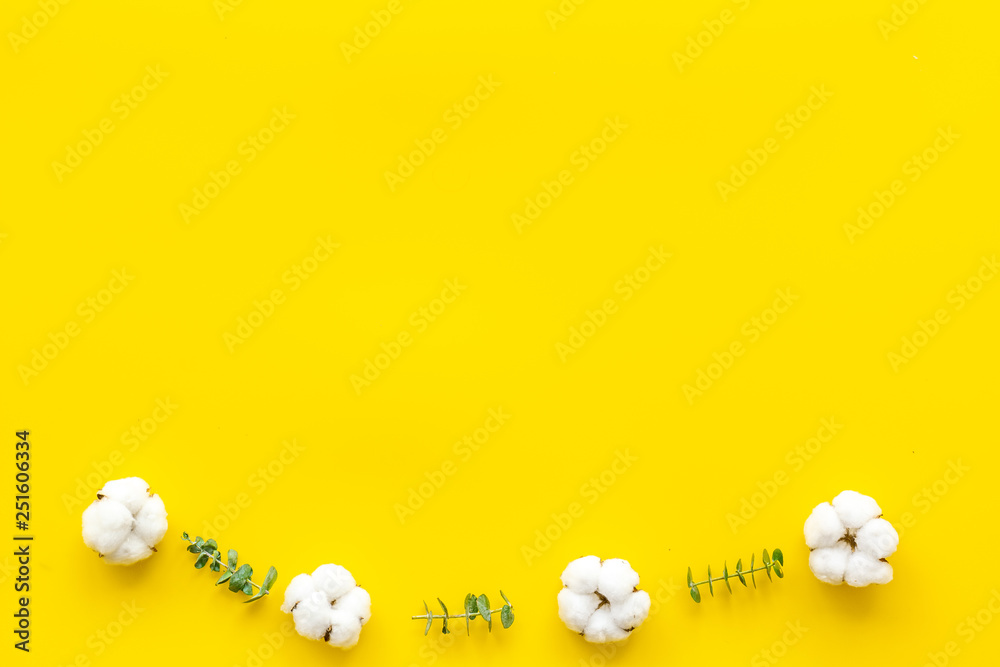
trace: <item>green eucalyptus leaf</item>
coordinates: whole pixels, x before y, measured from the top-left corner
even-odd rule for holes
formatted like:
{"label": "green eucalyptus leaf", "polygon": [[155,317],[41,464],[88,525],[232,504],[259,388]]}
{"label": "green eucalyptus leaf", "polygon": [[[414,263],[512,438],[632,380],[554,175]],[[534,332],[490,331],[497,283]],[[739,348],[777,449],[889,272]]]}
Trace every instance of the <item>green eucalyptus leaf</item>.
{"label": "green eucalyptus leaf", "polygon": [[501,596],[504,600],[505,602],[508,606],[512,606],[509,600],[505,594],[503,592],[501,588],[500,592]]}
{"label": "green eucalyptus leaf", "polygon": [[208,563],[209,559],[209,555],[204,553],[199,556],[194,565],[195,569],[201,569]]}
{"label": "green eucalyptus leaf", "polygon": [[783,578],[783,572],[781,566],[778,561],[774,561],[772,564],[775,573],[779,578]]}
{"label": "green eucalyptus leaf", "polygon": [[228,571],[223,574],[222,575],[216,583],[216,585],[219,585],[229,580],[232,574],[232,571]]}
{"label": "green eucalyptus leaf", "polygon": [[184,540],[188,540],[190,539],[188,533],[183,531],[182,536]]}
{"label": "green eucalyptus leaf", "polygon": [[772,554],[773,560],[784,566],[783,554],[780,549],[774,549]]}
{"label": "green eucalyptus leaf", "polygon": [[218,546],[215,539],[210,539],[204,543],[203,548],[206,551],[213,551],[217,550]]}
{"label": "green eucalyptus leaf", "polygon": [[196,545],[193,544],[187,547],[187,551],[191,552],[192,553],[198,554],[202,553],[201,549]]}
{"label": "green eucalyptus leaf", "polygon": [[687,583],[689,587],[690,587],[694,586],[693,581],[692,571],[690,567],[689,566],[687,573]]}
{"label": "green eucalyptus leaf", "polygon": [[238,555],[236,549],[229,549],[227,554],[228,564],[228,568],[235,570],[237,566],[238,559]]}
{"label": "green eucalyptus leaf", "polygon": [[710,591],[710,595],[714,597],[714,590],[713,586],[711,570],[710,566],[708,566],[708,584]]}
{"label": "green eucalyptus leaf", "polygon": [[221,565],[219,560],[221,555],[219,551],[215,550],[212,555],[212,559],[210,569],[215,572],[219,572],[221,569]]}
{"label": "green eucalyptus leaf", "polygon": [[770,561],[770,557],[768,551],[769,550],[764,549],[763,552],[763,562],[765,566],[769,565]]}
{"label": "green eucalyptus leaf", "polygon": [[701,597],[698,587],[694,586],[690,588],[690,594],[693,600],[697,603],[701,603]]}
{"label": "green eucalyptus leaf", "polygon": [[477,608],[476,596],[470,592],[465,598],[464,605],[466,617],[465,617],[467,629],[467,635],[470,635],[470,621],[475,618],[475,612]]}
{"label": "green eucalyptus leaf", "polygon": [[730,593],[732,593],[732,590],[728,580],[730,576],[728,570],[727,565],[728,564],[724,563],[723,578],[726,586]]}
{"label": "green eucalyptus leaf", "polygon": [[477,605],[479,613],[488,623],[488,630],[491,631],[492,627],[491,613],[488,598],[485,594],[481,594],[477,599]]}
{"label": "green eucalyptus leaf", "polygon": [[484,594],[477,597],[477,606],[479,613],[484,619],[484,620],[491,621],[491,615],[488,597]]}
{"label": "green eucalyptus leaf", "polygon": [[442,634],[450,634],[448,627],[449,613],[446,606],[440,598],[436,598],[444,611]]}
{"label": "green eucalyptus leaf", "polygon": [[501,622],[504,628],[504,629],[508,629],[514,621],[514,615],[511,607],[508,603],[502,607],[501,612]]}
{"label": "green eucalyptus leaf", "polygon": [[275,567],[271,566],[266,574],[263,582],[261,588],[262,593],[266,593],[270,590],[277,578],[277,571]]}
{"label": "green eucalyptus leaf", "polygon": [[754,586],[755,589],[756,587],[755,577],[754,570],[754,555],[752,554],[749,573],[751,574],[751,580]]}
{"label": "green eucalyptus leaf", "polygon": [[237,570],[233,571],[232,576],[229,581],[229,589],[233,592],[238,592],[242,590],[252,575],[252,570],[251,566],[247,564],[243,564]]}
{"label": "green eucalyptus leaf", "polygon": [[433,620],[432,615],[425,600],[424,602],[425,608],[427,615],[427,623],[425,629],[425,636],[428,634],[430,629],[431,629]]}
{"label": "green eucalyptus leaf", "polygon": [[247,581],[242,590],[243,593],[247,595],[253,595],[253,586],[250,581]]}

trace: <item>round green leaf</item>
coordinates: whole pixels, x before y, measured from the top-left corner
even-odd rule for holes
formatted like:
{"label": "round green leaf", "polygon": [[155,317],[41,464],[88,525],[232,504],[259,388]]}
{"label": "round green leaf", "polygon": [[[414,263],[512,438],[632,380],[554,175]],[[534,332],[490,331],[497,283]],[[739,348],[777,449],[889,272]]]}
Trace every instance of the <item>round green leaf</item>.
{"label": "round green leaf", "polygon": [[514,620],[514,615],[511,608],[509,604],[502,606],[501,613],[501,621],[504,629],[508,629],[512,624]]}

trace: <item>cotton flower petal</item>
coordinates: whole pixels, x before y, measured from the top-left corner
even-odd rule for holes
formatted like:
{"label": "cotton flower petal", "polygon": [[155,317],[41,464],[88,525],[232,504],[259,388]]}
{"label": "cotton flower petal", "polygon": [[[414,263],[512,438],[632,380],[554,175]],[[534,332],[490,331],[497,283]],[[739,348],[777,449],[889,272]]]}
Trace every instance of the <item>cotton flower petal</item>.
{"label": "cotton flower petal", "polygon": [[356,586],[355,580],[349,571],[340,565],[330,564],[325,564],[318,567],[312,574],[313,583],[316,589],[325,593],[329,602],[333,602]]}
{"label": "cotton flower petal", "polygon": [[330,630],[328,635],[326,635],[326,640],[330,645],[346,649],[355,646],[358,642],[361,630],[361,623],[355,615],[342,611],[338,611],[334,609],[329,614],[331,622]]}
{"label": "cotton flower petal", "polygon": [[316,591],[298,603],[292,613],[296,631],[302,636],[315,640],[322,640],[331,626],[331,619],[332,609],[328,600],[323,592]]}
{"label": "cotton flower petal", "polygon": [[371,599],[370,594],[363,588],[356,586],[337,599],[333,607],[336,611],[342,611],[347,614],[357,617],[362,625],[366,624],[370,618],[371,612],[370,613]]}
{"label": "cotton flower petal", "polygon": [[578,593],[565,586],[557,595],[559,617],[566,625],[571,630],[579,633],[584,631],[588,621],[601,603],[600,597],[595,593]]}
{"label": "cotton flower petal", "polygon": [[159,495],[148,497],[135,517],[135,533],[150,547],[155,547],[163,538],[168,528],[167,513],[163,502]]}
{"label": "cotton flower petal", "polygon": [[899,535],[892,525],[886,520],[882,518],[876,518],[866,523],[857,531],[856,540],[858,549],[878,559],[886,558],[896,551],[899,543]]}
{"label": "cotton flower petal", "polygon": [[147,543],[140,537],[136,533],[132,532],[118,548],[113,552],[104,554],[104,561],[110,564],[117,564],[126,565],[134,563],[149,557],[153,552]]}
{"label": "cotton flower petal", "polygon": [[806,521],[804,527],[805,540],[808,547],[814,549],[832,546],[845,535],[845,527],[831,503],[825,502],[816,506]]}
{"label": "cotton flower petal", "polygon": [[623,601],[639,584],[639,575],[633,570],[628,562],[622,559],[608,559],[602,564],[598,580],[598,592],[603,595],[612,603]]}
{"label": "cotton flower petal", "polygon": [[611,605],[611,610],[614,622],[619,627],[629,631],[639,626],[648,616],[651,605],[650,595],[645,591],[640,590],[632,593],[622,601]]}
{"label": "cotton flower petal", "polygon": [[299,574],[292,579],[286,587],[284,601],[280,610],[286,613],[290,613],[293,606],[316,591],[312,581],[312,577],[308,574]]}
{"label": "cotton flower petal", "polygon": [[133,516],[137,514],[149,496],[149,485],[142,479],[135,476],[107,482],[97,494],[124,505]]}
{"label": "cotton flower petal", "polygon": [[82,534],[84,542],[88,547],[104,555],[112,553],[120,547],[132,531],[134,520],[132,515],[124,505],[109,499],[102,499],[94,502],[84,510],[82,518]]}
{"label": "cotton flower petal", "polygon": [[834,546],[816,549],[811,552],[809,558],[809,566],[814,575],[820,580],[831,584],[838,585],[843,582],[848,562],[852,552],[851,547],[843,542],[838,542]]}
{"label": "cotton flower petal", "polygon": [[876,501],[872,498],[854,491],[845,490],[833,499],[832,504],[846,529],[856,530],[870,520],[881,515],[882,511]]}
{"label": "cotton flower petal", "polygon": [[580,558],[570,562],[562,573],[561,578],[564,586],[577,593],[592,593],[598,589],[598,579],[602,566],[600,558],[592,555]]}
{"label": "cotton flower petal", "polygon": [[892,581],[893,574],[892,567],[887,562],[879,560],[868,554],[860,551],[855,551],[848,560],[845,577],[846,582],[852,586],[861,587],[873,584],[886,584]]}
{"label": "cotton flower petal", "polygon": [[616,624],[609,605],[605,605],[596,610],[591,616],[584,630],[584,637],[588,642],[597,643],[607,643],[619,641],[626,639],[630,633]]}

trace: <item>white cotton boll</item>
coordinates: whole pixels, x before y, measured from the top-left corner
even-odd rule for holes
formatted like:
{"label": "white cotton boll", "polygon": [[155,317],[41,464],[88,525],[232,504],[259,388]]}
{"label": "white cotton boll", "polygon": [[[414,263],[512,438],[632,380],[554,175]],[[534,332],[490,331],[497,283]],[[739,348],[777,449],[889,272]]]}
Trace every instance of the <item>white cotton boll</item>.
{"label": "white cotton boll", "polygon": [[[815,576],[826,583],[839,584],[845,581],[855,587],[889,583],[892,579],[892,566],[884,560],[897,550],[899,535],[892,525],[881,517],[882,510],[874,499],[854,491],[846,490],[835,497],[831,503],[837,517],[831,518],[827,503],[817,506],[806,521],[804,531],[807,544],[811,549],[809,565]],[[832,546],[827,546],[836,534],[837,520],[841,523],[841,533]]]}
{"label": "white cotton boll", "polygon": [[315,640],[322,640],[331,625],[332,608],[324,593],[316,591],[300,601],[292,612],[296,630],[302,636]]}
{"label": "white cotton boll", "polygon": [[870,520],[881,515],[882,511],[876,501],[872,498],[854,491],[845,490],[833,499],[832,504],[846,529],[856,530]]}
{"label": "white cotton boll", "polygon": [[845,535],[845,528],[834,507],[828,501],[816,506],[806,521],[804,527],[805,540],[808,547],[814,549],[832,546]]}
{"label": "white cotton boll", "polygon": [[281,606],[281,611],[287,613],[291,612],[293,606],[316,591],[312,581],[312,577],[308,574],[303,573],[296,576],[290,581],[285,590],[284,602]]}
{"label": "white cotton boll", "polygon": [[128,565],[148,557],[153,553],[155,545],[161,541],[167,529],[166,510],[162,500],[158,495],[149,495],[147,482],[137,477],[108,481],[98,494],[98,498],[83,513],[83,539],[86,545],[101,554],[107,563]]}
{"label": "white cotton boll", "polygon": [[334,609],[329,615],[331,623],[328,636],[326,634],[326,640],[330,645],[346,649],[355,646],[359,640],[362,625],[358,618],[352,614]]}
{"label": "white cotton boll", "polygon": [[161,541],[168,528],[166,509],[162,500],[159,496],[154,494],[146,500],[139,511],[135,516],[134,532],[150,547],[154,547]]}
{"label": "white cotton boll", "polygon": [[316,589],[325,593],[331,603],[356,586],[355,580],[349,571],[340,565],[330,564],[325,564],[318,567],[312,574],[313,583]]}
{"label": "white cotton boll", "polygon": [[128,565],[147,558],[152,555],[153,551],[145,541],[133,532],[125,540],[116,550],[110,553],[104,553],[104,559],[106,563],[113,564]]}
{"label": "white cotton boll", "polygon": [[357,586],[351,573],[340,565],[326,564],[317,568],[312,574],[299,574],[291,580],[286,588],[282,611],[292,614],[297,632],[306,638],[323,641],[340,648],[350,648],[358,643],[362,626],[371,618],[371,597],[365,589]]}
{"label": "white cotton boll", "polygon": [[557,596],[559,617],[570,630],[579,633],[584,631],[588,621],[601,604],[600,597],[595,593],[577,593],[569,588],[563,587]]}
{"label": "white cotton boll", "polygon": [[592,593],[598,589],[598,578],[602,568],[601,559],[592,555],[576,559],[568,564],[561,576],[564,586],[577,593]]}
{"label": "white cotton boll", "polygon": [[877,559],[886,558],[895,552],[898,546],[899,535],[890,522],[882,518],[876,518],[866,523],[857,531],[856,538],[857,548]]}
{"label": "white cotton boll", "polygon": [[639,576],[631,567],[628,561],[620,559],[607,559],[602,565],[598,580],[598,592],[604,596],[613,603],[623,600],[638,586]]}
{"label": "white cotton boll", "polygon": [[632,593],[622,601],[611,605],[611,610],[614,621],[618,627],[628,630],[638,627],[648,616],[651,605],[650,595],[645,591],[640,590]]}
{"label": "white cotton boll", "polygon": [[856,587],[861,587],[873,584],[886,584],[892,581],[892,567],[887,562],[879,560],[864,552],[855,551],[848,561],[844,580],[850,585]]}
{"label": "white cotton boll", "polygon": [[624,640],[629,636],[629,631],[616,624],[609,606],[605,605],[595,611],[589,620],[584,630],[584,637],[588,642],[597,643],[609,643]]}
{"label": "white cotton boll", "polygon": [[820,580],[831,584],[838,585],[843,582],[848,562],[852,552],[851,547],[843,542],[838,542],[834,546],[816,549],[811,552],[809,558],[809,566],[814,575]]}
{"label": "white cotton boll", "polygon": [[357,617],[362,625],[368,622],[370,615],[371,598],[368,592],[363,588],[356,586],[355,587],[337,599],[333,607],[334,609]]}
{"label": "white cotton boll", "polygon": [[[588,642],[597,643],[617,642],[623,640],[648,617],[652,600],[647,592],[638,590],[639,576],[626,560],[616,558],[602,561],[594,555],[572,561],[562,573],[563,587],[557,596],[559,617],[569,629],[583,635]],[[599,566],[596,575],[596,593],[594,589],[594,565]]]}
{"label": "white cotton boll", "polygon": [[125,506],[132,515],[137,514],[149,496],[149,486],[143,479],[136,477],[131,477],[107,482],[98,494]]}
{"label": "white cotton boll", "polygon": [[118,549],[129,535],[133,528],[134,518],[125,506],[109,499],[94,501],[83,513],[82,520],[82,534],[84,542],[88,547],[101,554],[108,554]]}

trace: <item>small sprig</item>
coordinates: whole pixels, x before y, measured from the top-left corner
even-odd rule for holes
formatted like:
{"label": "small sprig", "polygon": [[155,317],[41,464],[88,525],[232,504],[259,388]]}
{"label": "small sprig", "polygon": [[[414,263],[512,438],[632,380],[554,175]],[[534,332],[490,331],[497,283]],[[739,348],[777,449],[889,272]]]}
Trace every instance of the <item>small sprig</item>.
{"label": "small sprig", "polygon": [[[212,571],[219,572],[225,567],[225,571],[217,581],[216,585],[228,582],[229,590],[236,593],[241,592],[251,597],[243,602],[248,603],[259,599],[268,594],[277,577],[277,571],[273,566],[269,569],[261,585],[256,584],[251,579],[253,568],[247,563],[237,566],[238,555],[236,550],[228,549],[226,564],[221,559],[221,554],[214,539],[205,540],[199,536],[192,540],[185,531],[182,538],[191,544],[186,550],[198,555],[194,565],[195,569],[202,569],[207,563]],[[254,594],[255,587],[259,591]]]}
{"label": "small sprig", "polygon": [[756,585],[754,573],[762,570],[766,572],[768,579],[772,580],[771,574],[772,570],[779,578],[783,578],[783,555],[780,549],[774,549],[771,556],[765,548],[762,555],[763,566],[754,568],[754,556],[752,555],[749,570],[742,570],[742,559],[737,561],[735,572],[730,573],[727,566],[724,562],[723,576],[713,578],[709,565],[707,581],[693,582],[691,567],[687,570],[687,583],[692,599],[697,603],[701,603],[701,596],[698,586],[708,583],[710,594],[714,597],[713,582],[723,581],[731,594],[733,592],[728,579],[736,577],[746,588],[747,584],[745,575],[749,575],[755,589]]}
{"label": "small sprig", "polygon": [[492,631],[492,614],[500,613],[501,623],[506,630],[514,623],[514,616],[511,603],[501,589],[500,593],[506,603],[500,609],[491,609],[488,597],[484,594],[477,596],[470,592],[466,597],[464,603],[465,612],[461,614],[449,614],[447,607],[441,599],[437,599],[444,612],[440,615],[434,615],[425,601],[425,614],[412,616],[412,620],[426,619],[425,636],[429,633],[434,619],[443,619],[442,634],[450,634],[447,620],[452,619],[464,618],[468,635],[470,622],[480,615],[488,624],[488,630]]}

